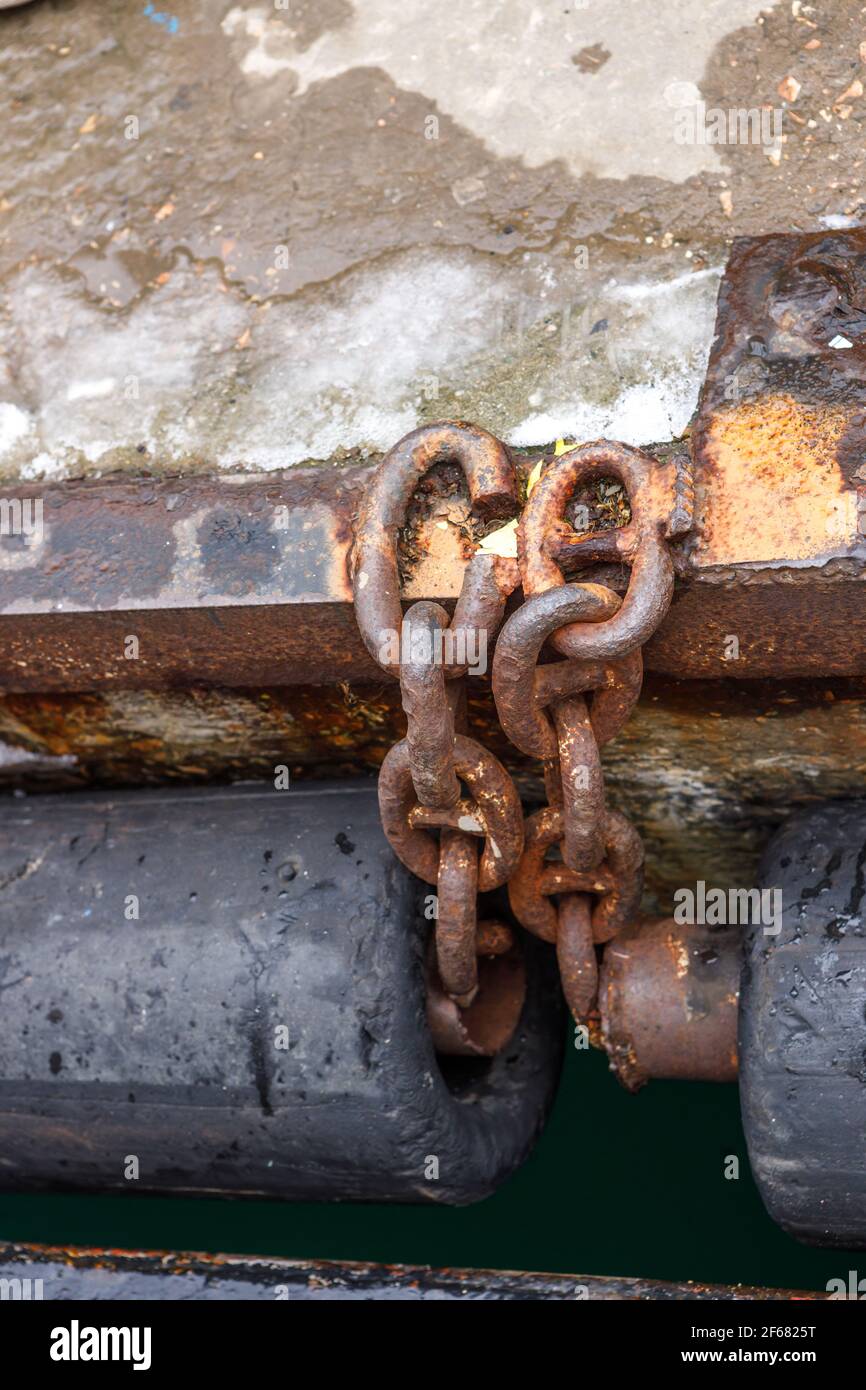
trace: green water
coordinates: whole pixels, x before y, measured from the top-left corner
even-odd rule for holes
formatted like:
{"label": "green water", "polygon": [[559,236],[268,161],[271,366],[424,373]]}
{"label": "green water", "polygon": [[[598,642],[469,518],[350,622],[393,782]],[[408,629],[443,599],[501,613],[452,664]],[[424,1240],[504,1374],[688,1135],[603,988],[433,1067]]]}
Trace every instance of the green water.
{"label": "green water", "polygon": [[[472,1207],[457,1209],[376,1205],[359,1206],[133,1197],[0,1195],[0,1234],[4,1239],[48,1243],[346,1259],[537,1270],[823,1289],[828,1279],[856,1267],[857,1256],[802,1247],[775,1226],[764,1211],[750,1174],[739,1113],[737,1087],[655,1082],[631,1098],[611,1078],[602,1054],[569,1052],[554,1113],[532,1159],[494,1197]],[[740,1179],[724,1179],[727,1155],[740,1156]]]}

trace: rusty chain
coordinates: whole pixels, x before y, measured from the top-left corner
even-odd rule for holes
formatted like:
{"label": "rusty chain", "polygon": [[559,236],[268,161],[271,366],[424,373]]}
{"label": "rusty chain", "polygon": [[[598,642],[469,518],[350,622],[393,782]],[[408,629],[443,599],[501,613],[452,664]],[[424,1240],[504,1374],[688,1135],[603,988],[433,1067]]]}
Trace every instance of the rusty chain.
{"label": "rusty chain", "polygon": [[[642,647],[664,617],[673,595],[673,565],[667,541],[691,525],[690,478],[635,448],[604,441],[575,448],[552,460],[528,499],[518,526],[518,563],[476,550],[468,564],[452,620],[438,603],[417,602],[402,616],[397,540],[416,486],[436,464],[457,463],[467,480],[472,513],[482,519],[511,517],[519,508],[518,480],[506,447],[484,430],[461,422],[448,422],[412,431],[389,452],[367,488],[359,514],[351,562],[356,615],[365,646],[382,669],[399,680],[408,733],[385,757],[378,782],[383,829],[395,853],[414,874],[437,888],[437,918],[429,970],[428,1014],[438,1050],[490,1055],[506,1043],[519,1017],[525,985],[510,928],[499,922],[477,922],[476,895],[507,883],[512,912],[523,927],[555,945],[566,999],[577,1021],[591,1020],[598,990],[597,948],[636,919],[643,887],[643,847],[638,833],[624,816],[607,808],[599,749],[621,729],[638,699],[642,682]],[[525,601],[501,627],[493,664],[493,693],[503,730],[519,750],[542,761],[548,805],[523,821],[517,790],[501,762],[466,733],[466,650],[473,635],[490,644],[503,621],[506,599],[521,582]],[[618,529],[580,536],[566,520],[566,506],[579,486],[614,476],[631,503],[631,521]],[[596,561],[624,562],[631,571],[624,599],[604,584],[566,582],[564,571]],[[542,662],[547,644],[566,659]]]}
{"label": "rusty chain", "polygon": [[[518,555],[525,601],[500,633],[493,665],[493,695],[504,731],[520,750],[542,760],[548,805],[526,821],[524,854],[508,885],[511,908],[521,925],[556,946],[564,993],[576,1021],[591,1021],[598,990],[597,948],[636,920],[642,895],[644,854],[639,834],[623,815],[607,809],[599,751],[623,726],[638,699],[642,682],[642,647],[663,619],[673,596],[674,572],[667,540],[689,526],[688,482],[672,487],[672,478],[650,455],[624,445],[602,441],[570,450],[553,460],[529,497],[518,530]],[[628,497],[632,518],[626,527],[580,537],[565,519],[566,506],[579,486],[611,476],[620,482]],[[625,598],[602,584],[567,583],[562,568],[599,560],[618,561],[631,568]],[[538,664],[547,642],[567,660]]]}
{"label": "rusty chain", "polygon": [[516,788],[502,764],[465,731],[467,651],[490,646],[503,618],[506,598],[519,581],[517,566],[477,551],[468,564],[453,618],[437,603],[418,602],[402,613],[397,555],[398,534],[416,486],[435,464],[458,464],[467,480],[472,512],[481,519],[506,518],[519,510],[518,478],[505,447],[488,432],[458,421],[417,429],[399,442],[383,461],[366,492],[357,523],[351,566],[356,615],[366,648],[384,671],[399,678],[408,734],[387,753],[379,775],[379,802],[384,832],[397,856],[414,874],[437,888],[434,958],[430,961],[428,1014],[439,1051],[491,1054],[505,1045],[522,1010],[524,980],[511,929],[499,922],[477,922],[476,895],[503,886],[518,865],[523,849],[523,814]]}

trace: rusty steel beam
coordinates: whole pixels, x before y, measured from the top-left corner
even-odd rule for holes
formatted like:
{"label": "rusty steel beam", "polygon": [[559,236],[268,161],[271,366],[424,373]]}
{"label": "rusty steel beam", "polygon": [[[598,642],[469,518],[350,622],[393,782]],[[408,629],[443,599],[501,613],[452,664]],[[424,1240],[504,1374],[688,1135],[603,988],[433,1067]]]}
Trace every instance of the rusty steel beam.
{"label": "rusty steel beam", "polygon": [[330,1301],[339,1300],[464,1301],[685,1300],[691,1301],[790,1300],[822,1301],[826,1293],[696,1283],[672,1283],[647,1279],[466,1269],[434,1269],[424,1266],[293,1260],[265,1257],[86,1249],[0,1243],[0,1279],[22,1282],[11,1287],[25,1297],[57,1301],[106,1300],[186,1300]]}
{"label": "rusty steel beam", "polygon": [[[346,564],[355,513],[369,468],[300,468],[280,479],[262,478],[74,482],[47,486],[40,493],[45,521],[42,543],[5,535],[0,542],[0,686],[8,692],[166,688],[197,683],[241,687],[383,679],[357,633]],[[863,602],[864,559],[852,555],[844,573],[815,563],[790,570],[772,562],[727,564],[722,575],[704,565],[700,543],[689,555],[678,545],[678,583],[672,609],[645,651],[647,669],[688,678],[866,674],[866,606]],[[432,524],[443,538],[425,553],[405,587],[406,597],[454,601],[463,573],[459,510],[452,502],[447,516]],[[592,573],[624,591],[623,575],[599,569]],[[5,498],[34,498],[34,490],[21,487],[5,490]],[[728,659],[731,634],[740,642],[737,660]]]}
{"label": "rusty steel beam", "polygon": [[[716,336],[691,442],[696,504],[694,530],[673,542],[677,587],[672,608],[644,652],[648,669],[683,678],[866,675],[866,478],[863,398],[866,364],[858,305],[866,298],[866,231],[801,236],[775,236],[736,242],[720,293]],[[11,691],[161,688],[191,684],[247,686],[330,683],[382,678],[357,633],[347,561],[360,499],[373,465],[356,462],[293,469],[281,475],[89,480],[5,488],[0,498],[0,688]],[[404,598],[454,601],[479,527],[453,474],[440,468],[419,489],[400,539]],[[684,444],[652,448],[660,470],[689,463]],[[592,576],[624,592],[626,575],[621,566],[594,566]],[[517,457],[517,470],[524,481],[534,459]]]}

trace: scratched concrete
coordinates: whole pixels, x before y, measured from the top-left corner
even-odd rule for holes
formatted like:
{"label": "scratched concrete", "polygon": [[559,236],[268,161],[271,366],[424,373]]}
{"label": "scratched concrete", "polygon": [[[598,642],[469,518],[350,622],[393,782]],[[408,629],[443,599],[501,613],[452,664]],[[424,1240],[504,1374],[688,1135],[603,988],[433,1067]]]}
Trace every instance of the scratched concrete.
{"label": "scratched concrete", "polygon": [[[672,0],[658,8],[636,0],[562,0],[554,7],[516,0],[493,7],[477,0],[434,13],[420,0],[292,0],[288,6],[205,0],[35,0],[0,15],[0,477],[43,478],[127,470],[276,469],[357,449],[375,454],[418,421],[459,412],[522,444],[606,433],[636,442],[677,436],[689,423],[710,339],[716,283],[734,234],[857,223],[861,215],[864,15],[850,0],[811,5],[781,0],[762,11],[756,0]],[[708,110],[779,113],[781,137],[715,146],[699,138],[702,100]]]}

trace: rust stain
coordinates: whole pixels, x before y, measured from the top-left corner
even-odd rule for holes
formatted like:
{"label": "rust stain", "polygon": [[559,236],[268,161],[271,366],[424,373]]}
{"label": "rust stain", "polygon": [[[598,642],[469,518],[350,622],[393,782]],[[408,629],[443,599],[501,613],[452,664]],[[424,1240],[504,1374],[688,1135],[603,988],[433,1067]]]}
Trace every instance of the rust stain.
{"label": "rust stain", "polygon": [[714,414],[706,430],[703,460],[710,465],[702,479],[701,506],[702,534],[701,557],[704,564],[784,564],[823,563],[831,557],[850,554],[858,535],[857,491],[847,485],[836,456],[850,423],[850,412],[841,407],[824,408],[783,395],[766,396]]}
{"label": "rust stain", "polygon": [[866,230],[736,239],[719,292],[716,333],[692,438],[698,511],[696,537],[685,546],[695,571],[735,566],[815,571],[836,560],[861,563],[866,553],[862,524],[866,479],[863,461],[866,448]]}
{"label": "rust stain", "polygon": [[672,933],[665,938],[665,944],[671,955],[673,963],[675,976],[678,981],[682,981],[688,976],[690,960],[688,947],[676,934]]}

